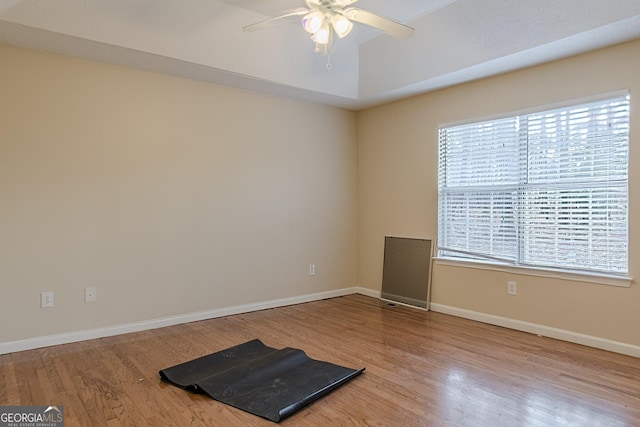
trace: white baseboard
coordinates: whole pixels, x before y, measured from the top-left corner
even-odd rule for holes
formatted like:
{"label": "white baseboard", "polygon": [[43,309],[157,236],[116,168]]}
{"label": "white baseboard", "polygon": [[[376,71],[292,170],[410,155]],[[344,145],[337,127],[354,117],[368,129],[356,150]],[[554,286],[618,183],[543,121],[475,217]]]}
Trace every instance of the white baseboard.
{"label": "white baseboard", "polygon": [[367,288],[360,287],[357,287],[353,288],[354,292],[352,293],[355,293],[375,298],[380,298],[381,296],[381,291],[377,291]]}
{"label": "white baseboard", "polygon": [[548,337],[566,341],[636,357],[640,357],[640,346],[619,342],[560,329],[498,316],[473,311],[444,305],[431,302],[430,307],[432,311],[451,315],[481,322]]}
{"label": "white baseboard", "polygon": [[[93,339],[165,327],[197,321],[309,302],[338,297],[356,293],[375,298],[381,298],[381,292],[361,287],[352,287],[337,290],[235,306],[190,313],[131,323],[32,338],[9,342],[0,343],[0,355],[20,351]],[[452,315],[486,323],[589,346],[636,357],[640,357],[640,346],[632,345],[564,330],[517,320],[482,313],[435,303],[431,303],[429,307],[431,311]]]}
{"label": "white baseboard", "polygon": [[159,328],[220,317],[309,302],[359,293],[371,296],[376,292],[365,288],[353,287],[337,290],[261,302],[196,312],[125,324],[38,337],[9,342],[0,343],[0,355],[20,351],[105,337]]}

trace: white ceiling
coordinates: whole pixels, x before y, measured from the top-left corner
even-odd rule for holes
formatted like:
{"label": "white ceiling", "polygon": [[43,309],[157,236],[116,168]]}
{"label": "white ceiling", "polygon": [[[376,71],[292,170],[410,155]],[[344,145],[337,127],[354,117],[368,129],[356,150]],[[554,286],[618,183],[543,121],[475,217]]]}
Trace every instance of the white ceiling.
{"label": "white ceiling", "polygon": [[411,95],[572,55],[640,37],[640,0],[360,0],[355,6],[410,25],[417,30],[410,40],[398,40],[358,24],[352,34],[337,42],[331,58],[315,54],[313,42],[298,24],[288,23],[251,33],[243,32],[240,27],[277,15],[282,11],[304,6],[304,0],[0,0],[0,42],[75,56],[247,89],[314,101],[351,109],[359,109]]}

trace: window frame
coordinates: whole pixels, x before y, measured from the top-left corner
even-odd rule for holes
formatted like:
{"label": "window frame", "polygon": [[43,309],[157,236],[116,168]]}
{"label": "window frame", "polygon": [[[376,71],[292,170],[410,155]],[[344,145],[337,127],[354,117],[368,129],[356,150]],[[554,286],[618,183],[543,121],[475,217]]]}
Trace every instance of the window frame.
{"label": "window frame", "polygon": [[[521,119],[531,115],[550,113],[555,110],[564,109],[571,110],[592,103],[613,101],[617,98],[622,98],[626,97],[629,103],[627,145],[626,160],[627,164],[626,177],[626,264],[627,272],[603,271],[598,269],[548,266],[520,263],[522,248],[524,244],[520,231],[516,232],[516,245],[518,252],[515,262],[491,256],[465,258],[448,255],[444,255],[442,245],[438,244],[435,259],[438,264],[454,266],[458,266],[544,277],[558,278],[577,281],[582,281],[628,287],[634,279],[629,276],[630,262],[630,238],[629,219],[630,197],[629,184],[630,166],[629,162],[631,143],[630,139],[631,115],[630,90],[622,90],[603,94],[525,109],[488,117],[472,119],[453,123],[439,124],[438,133],[447,128],[485,123],[513,118]],[[441,193],[440,136],[438,134],[438,222],[438,235],[441,235]],[[515,210],[521,209],[520,204],[524,204],[524,200],[518,198]]]}

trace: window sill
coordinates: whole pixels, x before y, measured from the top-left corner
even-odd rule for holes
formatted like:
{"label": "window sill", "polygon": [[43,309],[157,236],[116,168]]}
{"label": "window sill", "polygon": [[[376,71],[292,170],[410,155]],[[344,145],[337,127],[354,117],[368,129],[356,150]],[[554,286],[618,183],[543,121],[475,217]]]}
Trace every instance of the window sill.
{"label": "window sill", "polygon": [[622,287],[630,287],[634,279],[630,277],[600,274],[579,273],[571,271],[538,268],[517,266],[506,264],[493,263],[471,260],[463,260],[445,257],[435,257],[434,261],[437,265],[441,265],[504,272],[530,276],[560,279],[583,282],[593,283],[603,285]]}

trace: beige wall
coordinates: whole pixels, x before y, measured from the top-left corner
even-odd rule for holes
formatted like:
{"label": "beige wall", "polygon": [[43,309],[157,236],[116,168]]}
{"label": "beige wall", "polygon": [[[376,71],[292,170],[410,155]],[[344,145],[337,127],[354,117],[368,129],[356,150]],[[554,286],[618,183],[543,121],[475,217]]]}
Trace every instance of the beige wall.
{"label": "beige wall", "polygon": [[[250,93],[233,89],[87,61],[0,45],[0,287],[0,342],[128,323],[161,317],[339,289],[357,285],[357,148],[355,112]],[[42,291],[55,291],[55,308],[41,310],[39,296]],[[98,302],[84,304],[84,287],[98,287]],[[316,263],[317,275],[308,276],[309,263]]]}
{"label": "beige wall", "polygon": [[[627,88],[632,90],[630,275],[638,276],[640,249],[640,207],[639,154],[640,98],[632,96],[640,90],[640,41],[436,92],[356,113],[109,65],[0,45],[0,288],[0,343],[344,288],[357,285],[380,290],[384,235],[437,237],[437,129],[439,124],[481,117]],[[439,304],[540,324],[640,346],[640,293],[637,284],[624,288],[438,265],[434,269],[432,298]],[[56,303],[53,309],[39,309],[39,293],[54,290]],[[98,287],[98,302],[84,304],[82,290],[90,285]],[[506,296],[506,280],[518,280],[518,297]],[[317,264],[317,276],[307,276],[307,264]]]}
{"label": "beige wall", "polygon": [[[395,235],[437,238],[437,131],[439,124],[484,117],[629,88],[632,94],[630,161],[630,276],[637,277],[640,272],[640,138],[640,40],[607,49],[532,68],[458,86],[367,110],[358,114],[359,204],[359,285],[378,290],[381,284],[384,235]],[[436,265],[433,270],[432,301],[443,305],[537,324],[640,346],[640,289],[636,283],[627,288],[441,265]],[[506,280],[517,280],[519,294],[513,298],[506,294]]]}

